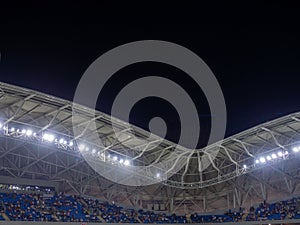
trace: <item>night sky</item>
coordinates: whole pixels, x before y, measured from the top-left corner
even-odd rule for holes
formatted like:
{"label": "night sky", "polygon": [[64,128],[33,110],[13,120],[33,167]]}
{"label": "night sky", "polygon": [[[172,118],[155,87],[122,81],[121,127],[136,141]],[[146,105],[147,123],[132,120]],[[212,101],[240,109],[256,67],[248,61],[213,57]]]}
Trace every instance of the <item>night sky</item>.
{"label": "night sky", "polygon": [[[123,21],[124,16],[116,17],[117,12],[104,14],[110,16],[109,20],[102,20],[90,15],[96,13],[100,14],[106,11],[102,6],[90,6],[94,10],[89,14],[86,9],[83,13],[80,5],[63,5],[57,13],[50,7],[43,5],[33,8],[26,6],[9,6],[1,8],[0,35],[0,49],[1,53],[0,74],[0,81],[33,89],[66,99],[72,100],[77,85],[83,73],[94,60],[107,51],[122,44],[134,41],[150,39],[170,41],[188,48],[200,56],[209,66],[217,78],[222,89],[226,101],[228,116],[227,130],[226,135],[231,135],[259,124],[300,110],[300,24],[297,16],[300,7],[290,6],[283,6],[277,3],[267,3],[257,13],[250,8],[245,9],[246,21],[241,21],[240,16],[244,15],[244,11],[232,9],[216,18],[215,16],[222,8],[214,12],[214,20],[204,20],[195,16],[186,21],[171,20],[163,22],[147,20],[133,23]],[[210,113],[206,99],[200,89],[181,71],[170,66],[157,63],[141,63],[124,68],[116,73],[99,96],[98,109],[109,114],[114,97],[125,85],[137,78],[146,75],[160,75],[171,79],[180,84],[191,96],[196,103],[204,133],[200,138],[199,146],[205,145],[210,129]],[[130,122],[148,130],[148,121],[154,116],[161,116],[166,120],[169,127],[167,138],[173,141],[177,140],[179,134],[180,126],[177,113],[171,105],[161,99],[149,98],[141,101],[133,108],[130,117]],[[223,21],[227,14],[231,16],[230,20]],[[231,14],[236,11],[240,12],[236,15]],[[260,20],[262,13],[265,20]],[[115,115],[121,119],[123,115]],[[164,17],[161,11],[158,15]],[[186,12],[181,17],[190,13]]]}

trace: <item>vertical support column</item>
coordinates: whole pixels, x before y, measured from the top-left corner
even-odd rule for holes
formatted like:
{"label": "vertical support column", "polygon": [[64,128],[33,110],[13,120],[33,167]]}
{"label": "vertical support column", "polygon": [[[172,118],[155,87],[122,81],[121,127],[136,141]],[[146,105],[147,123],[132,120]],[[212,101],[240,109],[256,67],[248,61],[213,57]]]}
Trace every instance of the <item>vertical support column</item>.
{"label": "vertical support column", "polygon": [[233,208],[236,208],[236,198],[234,193],[233,196]]}
{"label": "vertical support column", "polygon": [[263,200],[267,200],[267,194],[265,185],[262,183],[260,183],[260,186]]}
{"label": "vertical support column", "polygon": [[173,196],[170,200],[170,201],[169,205],[170,203],[169,212],[172,213],[173,213],[174,207],[174,198]]}
{"label": "vertical support column", "polygon": [[241,193],[236,187],[235,190],[235,194],[237,206],[240,207],[241,205]]}
{"label": "vertical support column", "polygon": [[231,209],[230,208],[230,197],[228,192],[227,194],[227,210]]}
{"label": "vertical support column", "polygon": [[291,193],[292,195],[293,190],[292,185],[292,181],[287,179],[284,175],[284,180],[286,185],[290,195]]}

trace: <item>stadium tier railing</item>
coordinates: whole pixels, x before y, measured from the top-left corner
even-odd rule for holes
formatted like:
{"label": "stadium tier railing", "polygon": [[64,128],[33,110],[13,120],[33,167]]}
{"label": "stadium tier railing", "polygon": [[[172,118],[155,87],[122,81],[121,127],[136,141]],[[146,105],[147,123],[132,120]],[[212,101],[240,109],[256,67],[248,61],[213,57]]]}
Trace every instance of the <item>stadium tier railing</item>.
{"label": "stadium tier railing", "polygon": [[[62,225],[100,225],[98,224],[107,225],[119,225],[119,223],[98,223],[78,222],[37,222],[19,221],[0,221],[0,225],[8,225],[6,224],[13,225]],[[293,224],[300,224],[298,219],[290,219],[288,220],[275,220],[255,221],[235,222],[223,222],[222,225],[265,225],[286,224],[284,225]],[[197,224],[206,225],[214,225],[217,223],[199,223]],[[152,225],[157,225],[157,222]],[[195,225],[198,223],[194,223]],[[148,224],[151,225],[151,223]]]}

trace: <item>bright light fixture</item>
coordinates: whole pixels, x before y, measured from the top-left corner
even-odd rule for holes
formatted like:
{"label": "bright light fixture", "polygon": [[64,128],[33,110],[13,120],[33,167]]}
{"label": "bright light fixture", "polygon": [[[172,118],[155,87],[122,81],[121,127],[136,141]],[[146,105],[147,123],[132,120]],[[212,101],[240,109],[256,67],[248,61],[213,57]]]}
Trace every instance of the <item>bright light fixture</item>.
{"label": "bright light fixture", "polygon": [[280,151],[276,154],[280,157],[284,156],[282,155],[284,154]]}
{"label": "bright light fixture", "polygon": [[277,155],[273,153],[271,156],[274,160],[275,159],[277,158]]}
{"label": "bright light fixture", "polygon": [[299,148],[298,147],[294,147],[293,150],[295,153],[299,152]]}
{"label": "bright light fixture", "polygon": [[269,155],[265,158],[270,161],[272,159],[271,156],[270,157]]}
{"label": "bright light fixture", "polygon": [[247,165],[244,164],[243,167],[245,170],[247,167]]}
{"label": "bright light fixture", "polygon": [[124,163],[125,167],[126,166],[130,165],[130,161],[129,160],[125,160]]}
{"label": "bright light fixture", "polygon": [[80,144],[79,146],[79,150],[82,151],[84,150],[85,146],[84,144]]}
{"label": "bright light fixture", "polygon": [[257,158],[255,161],[256,165],[257,164],[260,162]]}
{"label": "bright light fixture", "polygon": [[32,130],[27,130],[26,133],[27,136],[31,136],[33,134]]}
{"label": "bright light fixture", "polygon": [[259,157],[261,158],[259,159],[261,163],[265,163],[266,161],[267,160],[263,157]]}
{"label": "bright light fixture", "polygon": [[158,179],[160,177],[160,173],[157,173],[156,176]]}
{"label": "bright light fixture", "polygon": [[117,161],[118,159],[117,155],[116,157],[115,155],[113,158],[114,161]]}
{"label": "bright light fixture", "polygon": [[55,140],[55,136],[51,134],[45,133],[44,132],[43,138],[45,141],[52,142]]}

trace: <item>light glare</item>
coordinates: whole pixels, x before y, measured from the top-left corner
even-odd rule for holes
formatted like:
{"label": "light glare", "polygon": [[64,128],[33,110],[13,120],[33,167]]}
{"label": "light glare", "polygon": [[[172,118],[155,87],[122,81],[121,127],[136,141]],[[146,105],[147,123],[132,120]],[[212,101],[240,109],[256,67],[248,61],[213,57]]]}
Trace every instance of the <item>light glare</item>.
{"label": "light glare", "polygon": [[265,163],[266,161],[267,160],[263,157],[261,157],[260,160],[261,163]]}
{"label": "light glare", "polygon": [[31,136],[33,134],[32,130],[27,130],[26,133],[27,136]]}
{"label": "light glare", "polygon": [[84,150],[85,146],[84,144],[80,144],[79,146],[79,150],[82,151]]}
{"label": "light glare", "polygon": [[44,140],[49,142],[53,142],[55,138],[54,135],[46,133],[43,135],[43,138]]}

